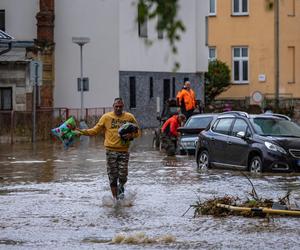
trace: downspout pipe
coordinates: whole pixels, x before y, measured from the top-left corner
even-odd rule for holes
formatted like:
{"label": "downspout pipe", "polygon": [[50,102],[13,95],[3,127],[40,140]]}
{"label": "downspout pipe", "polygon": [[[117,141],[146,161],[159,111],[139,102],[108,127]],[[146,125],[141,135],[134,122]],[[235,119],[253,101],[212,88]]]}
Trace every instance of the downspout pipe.
{"label": "downspout pipe", "polygon": [[275,109],[278,110],[279,108],[279,93],[280,75],[280,51],[279,47],[280,43],[279,34],[280,29],[279,10],[279,0],[275,0],[274,3],[275,11],[274,15],[275,13]]}

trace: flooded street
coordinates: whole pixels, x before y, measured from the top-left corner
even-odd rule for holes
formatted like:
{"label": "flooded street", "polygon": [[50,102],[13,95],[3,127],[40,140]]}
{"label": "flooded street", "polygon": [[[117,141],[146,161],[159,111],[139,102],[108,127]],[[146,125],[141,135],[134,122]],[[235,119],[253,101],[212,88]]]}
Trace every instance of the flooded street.
{"label": "flooded street", "polygon": [[[187,209],[199,199],[203,200],[227,194],[246,198],[251,190],[250,182],[237,171],[221,170],[212,170],[197,172],[194,156],[167,157],[151,148],[151,135],[145,135],[132,146],[126,191],[137,192],[133,206],[106,206],[102,201],[103,197],[110,194],[106,172],[105,151],[99,138],[65,150],[57,143],[38,143],[34,149],[30,144],[0,145],[0,249],[161,249],[300,249],[300,218],[292,217],[277,217],[269,222],[262,218],[251,218],[237,217],[215,218],[208,216],[193,218],[192,208],[183,216]],[[285,195],[288,189],[292,191],[291,198],[300,202],[300,176],[295,174],[269,174],[258,177],[250,177],[259,196],[276,199]],[[117,243],[116,238],[134,236],[125,244]],[[139,237],[147,237],[149,241],[137,241]]]}

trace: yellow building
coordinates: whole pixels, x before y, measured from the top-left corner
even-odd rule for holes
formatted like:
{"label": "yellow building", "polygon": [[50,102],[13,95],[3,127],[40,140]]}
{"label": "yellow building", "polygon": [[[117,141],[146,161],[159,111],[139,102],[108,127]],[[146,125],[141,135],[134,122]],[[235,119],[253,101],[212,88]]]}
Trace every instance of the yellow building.
{"label": "yellow building", "polygon": [[217,98],[226,99],[245,99],[249,98],[250,103],[256,103],[261,104],[260,96],[263,100],[269,98],[276,100],[280,100],[284,97],[295,99],[300,98],[300,0],[210,0],[210,14],[208,20],[208,39],[210,59],[216,58],[228,64],[231,70],[232,78],[232,86]]}

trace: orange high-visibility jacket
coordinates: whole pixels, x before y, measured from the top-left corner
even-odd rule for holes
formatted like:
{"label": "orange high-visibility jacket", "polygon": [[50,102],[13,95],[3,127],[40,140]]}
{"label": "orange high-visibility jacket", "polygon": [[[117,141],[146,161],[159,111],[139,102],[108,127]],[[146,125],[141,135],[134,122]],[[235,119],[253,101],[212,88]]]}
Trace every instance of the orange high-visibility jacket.
{"label": "orange high-visibility jacket", "polygon": [[187,89],[182,89],[179,94],[178,96],[178,100],[181,105],[182,100],[184,100],[185,107],[186,111],[193,110],[191,109],[195,109],[196,105],[196,100],[194,91],[192,89],[186,90]]}
{"label": "orange high-visibility jacket", "polygon": [[167,136],[172,136],[176,137],[178,136],[177,129],[180,125],[178,119],[178,115],[174,115],[166,121],[163,125],[161,129],[162,133],[166,133]]}

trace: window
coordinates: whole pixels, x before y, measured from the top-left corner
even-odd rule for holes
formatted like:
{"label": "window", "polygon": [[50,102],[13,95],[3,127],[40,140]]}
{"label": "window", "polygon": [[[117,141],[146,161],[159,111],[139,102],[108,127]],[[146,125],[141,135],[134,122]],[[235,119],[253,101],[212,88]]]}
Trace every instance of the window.
{"label": "window", "polygon": [[211,16],[215,16],[216,14],[216,0],[210,0],[209,9],[209,15]]}
{"label": "window", "polygon": [[12,110],[12,88],[10,87],[6,87],[4,88],[0,88],[0,110]]}
{"label": "window", "polygon": [[288,83],[295,83],[295,47],[293,46],[289,46],[288,49]]}
{"label": "window", "polygon": [[212,121],[213,117],[192,117],[192,118],[188,120],[188,121],[185,125],[185,127],[192,128],[206,128],[209,124]]}
{"label": "window", "polygon": [[166,103],[164,102],[170,98],[170,79],[164,79],[163,82],[163,102]]}
{"label": "window", "polygon": [[130,77],[129,80],[129,84],[130,84],[129,88],[130,94],[130,108],[136,108],[136,81],[135,77]]}
{"label": "window", "polygon": [[5,10],[0,10],[0,30],[5,31]]}
{"label": "window", "polygon": [[233,118],[223,118],[225,119],[220,119],[216,122],[212,128],[212,129],[214,132],[226,135],[229,135],[230,131],[230,128],[233,121]]}
{"label": "window", "polygon": [[153,77],[150,77],[149,80],[149,97],[150,99],[153,98]]}
{"label": "window", "polygon": [[158,21],[157,25],[158,39],[163,39],[163,32],[161,28],[161,21],[162,23],[161,19],[162,19],[160,15],[159,14],[158,19],[157,23]]}
{"label": "window", "polygon": [[240,132],[245,132],[245,136],[247,131],[248,126],[246,122],[245,121],[241,119],[237,119],[234,124],[232,130],[232,136],[237,136],[237,133]]}
{"label": "window", "polygon": [[209,47],[209,61],[217,60],[216,59],[216,47]]}
{"label": "window", "polygon": [[172,98],[175,98],[176,86],[176,80],[174,76],[172,79]]}
{"label": "window", "polygon": [[295,16],[295,6],[296,8],[295,4],[295,0],[288,0],[287,2],[288,16],[293,17]]}
{"label": "window", "polygon": [[147,38],[148,34],[147,27],[147,19],[145,19],[144,22],[140,22],[139,20],[138,25],[139,38],[140,37]]}
{"label": "window", "polygon": [[234,15],[248,15],[248,0],[232,0],[233,14]]}
{"label": "window", "polygon": [[248,48],[246,47],[234,47],[233,50],[233,68],[232,66],[233,82],[236,83],[248,83],[248,59],[249,61],[248,54]]}

